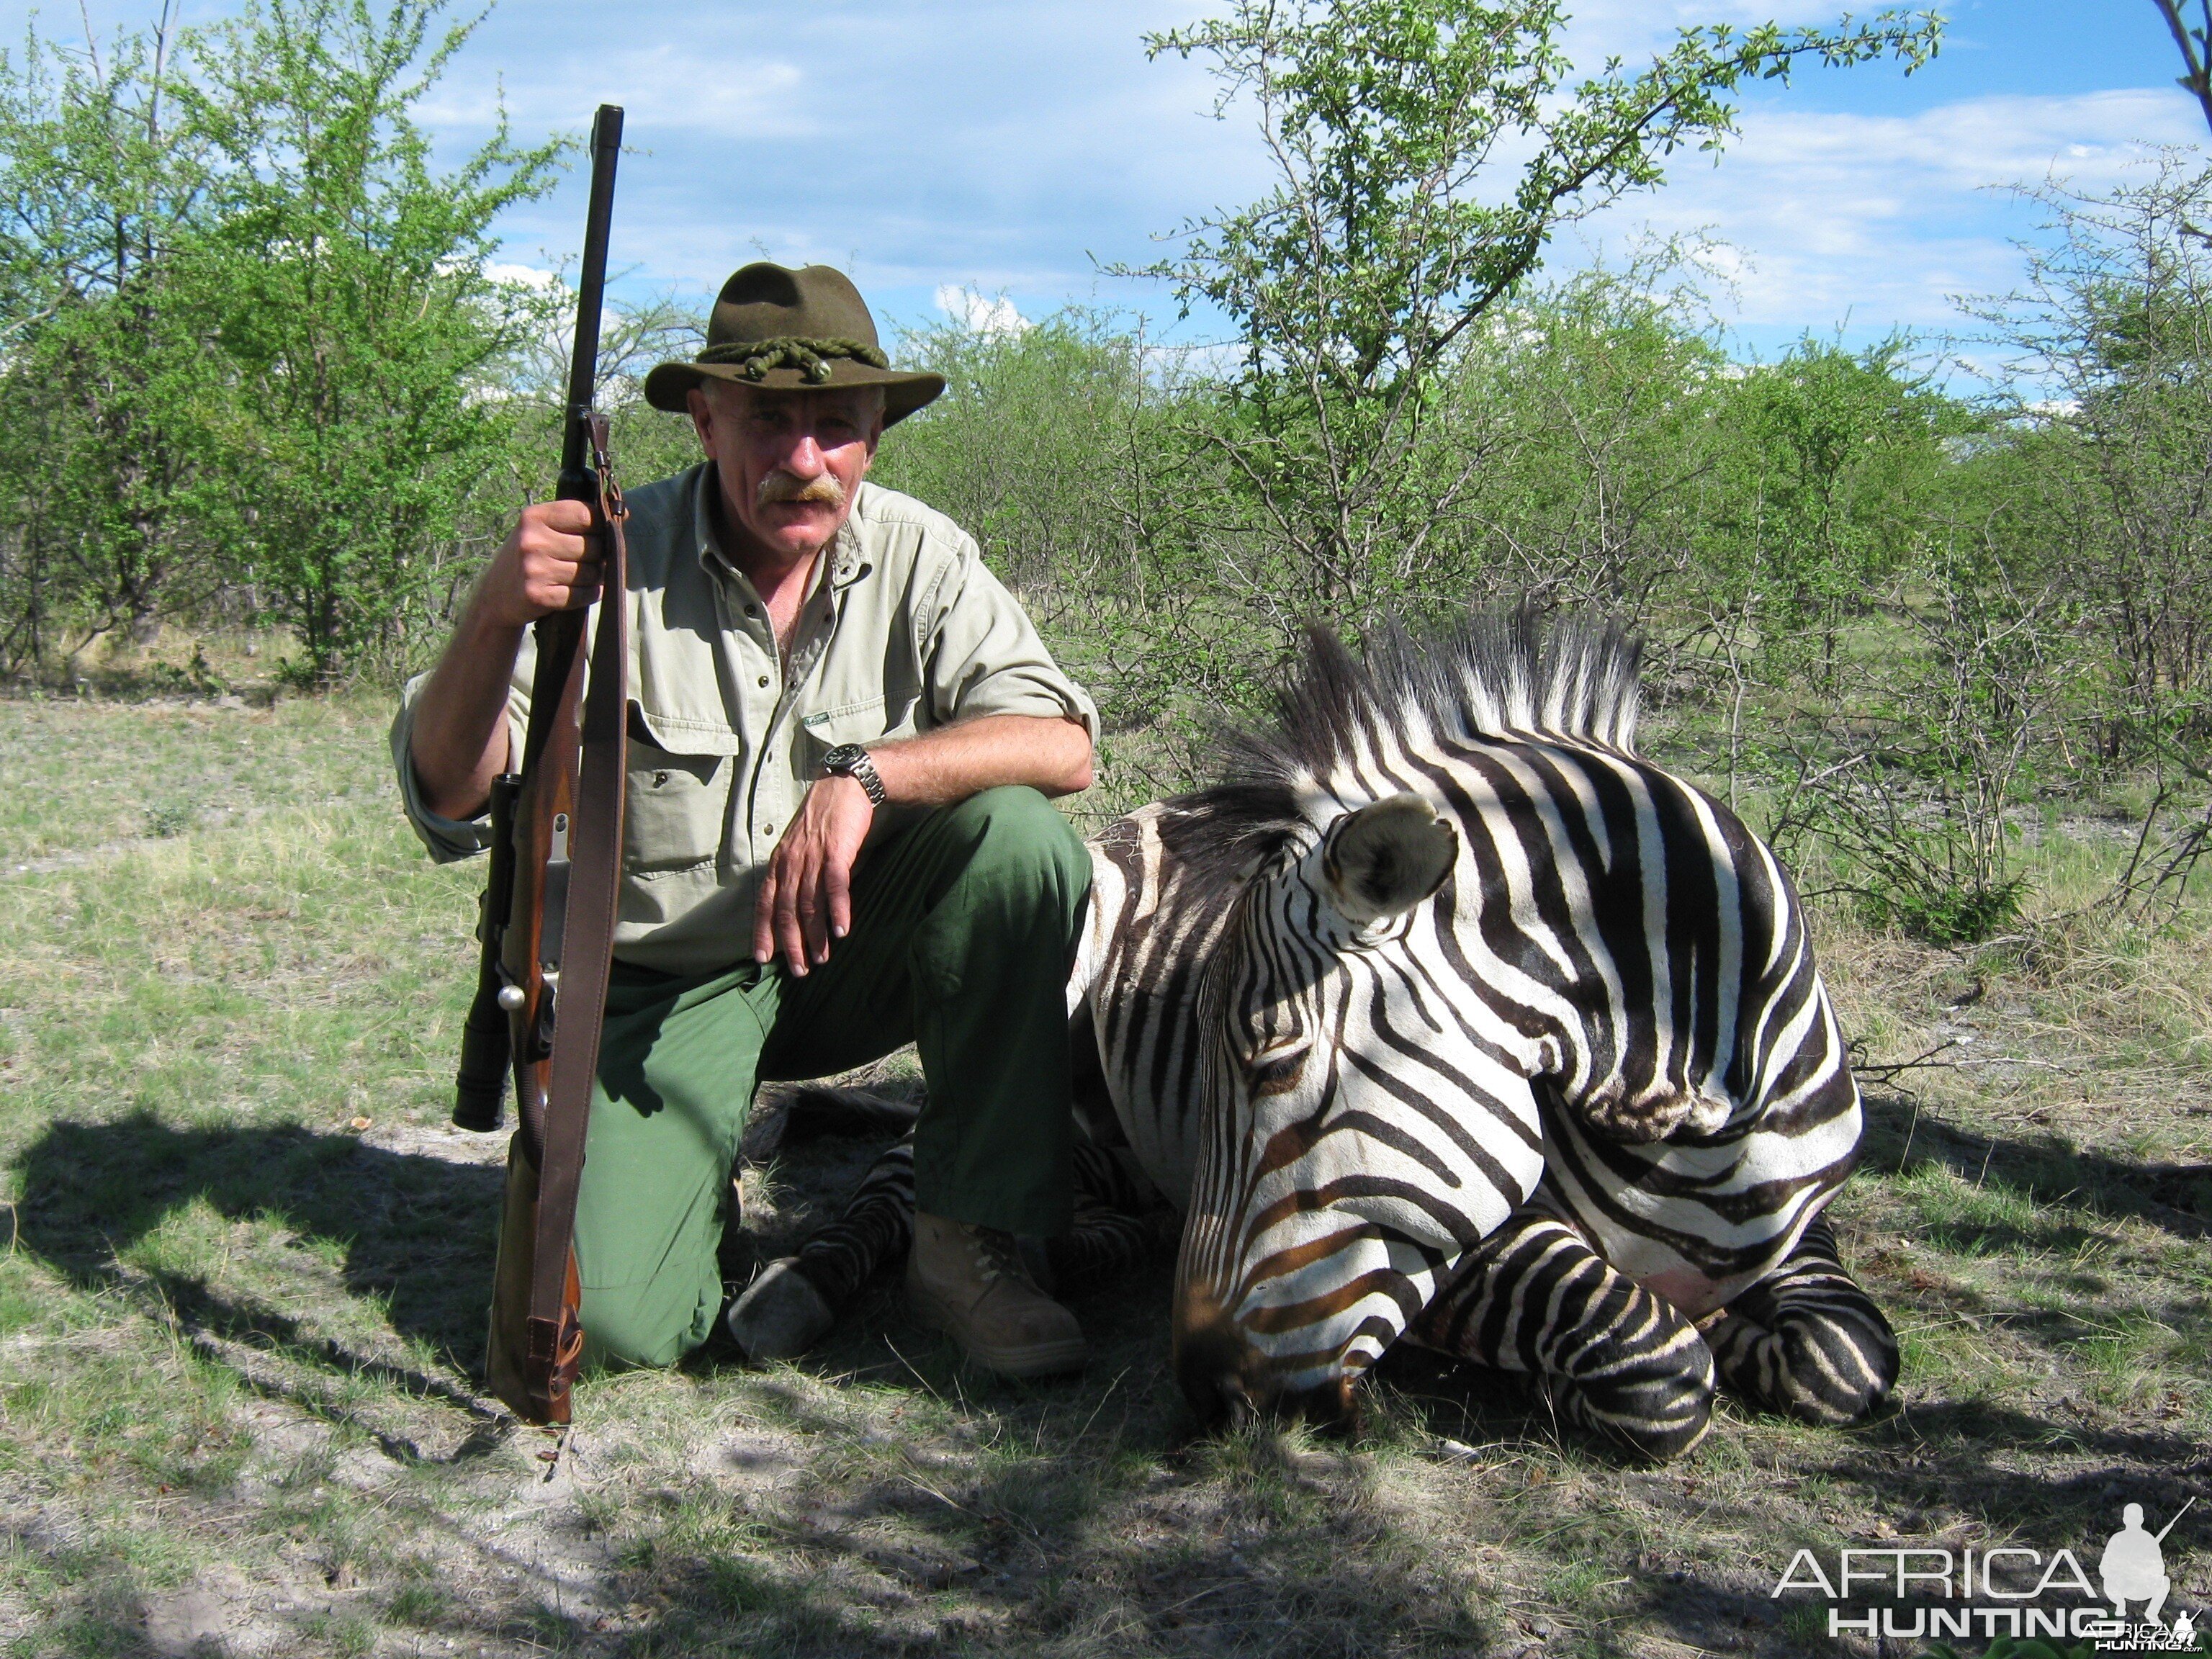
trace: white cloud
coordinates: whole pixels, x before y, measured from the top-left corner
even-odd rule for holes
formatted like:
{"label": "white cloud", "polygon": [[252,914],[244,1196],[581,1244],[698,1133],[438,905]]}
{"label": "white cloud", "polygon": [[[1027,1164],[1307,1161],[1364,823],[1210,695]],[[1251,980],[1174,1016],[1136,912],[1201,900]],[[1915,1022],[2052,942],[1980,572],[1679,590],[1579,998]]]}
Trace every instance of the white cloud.
{"label": "white cloud", "polygon": [[[1102,275],[1100,265],[1156,258],[1152,235],[1218,203],[1246,200],[1261,187],[1256,147],[1241,125],[1209,118],[1212,84],[1199,64],[1146,59],[1139,34],[1203,12],[1205,0],[1122,0],[1110,7],[1038,7],[1017,0],[774,7],[750,0],[707,9],[634,0],[611,46],[605,43],[605,12],[580,0],[532,0],[496,9],[456,64],[432,123],[453,149],[488,129],[501,91],[520,139],[552,127],[578,134],[601,99],[625,104],[627,143],[616,208],[613,264],[638,285],[711,292],[731,270],[753,258],[839,264],[890,319],[922,312],[939,286],[966,282],[1036,313],[1072,299],[1165,307],[1159,291]],[[572,250],[581,219],[582,169],[573,169],[553,197],[516,208],[506,221],[508,255],[553,264]]]}
{"label": "white cloud", "polygon": [[2017,238],[2033,235],[2041,216],[2006,187],[2057,177],[2084,189],[2106,189],[2144,167],[2158,145],[2194,142],[2196,112],[2185,97],[2160,89],[2124,89],[2061,97],[1995,96],[1961,100],[1902,116],[1805,112],[1778,100],[1751,110],[1718,166],[1679,161],[1662,191],[1627,199],[1589,222],[1584,235],[1616,246],[1646,228],[1664,234],[1704,232],[1741,251],[1744,268],[1732,273],[1741,322],[1826,328],[1844,320],[1938,329],[1958,322],[1951,295],[2003,291],[2018,279]]}
{"label": "white cloud", "polygon": [[556,272],[522,264],[495,261],[487,263],[483,268],[484,275],[495,282],[514,284],[542,291],[551,290],[560,286],[560,277]]}
{"label": "white cloud", "polygon": [[582,129],[601,101],[624,107],[626,145],[649,150],[655,139],[673,133],[737,142],[805,138],[817,134],[829,109],[819,100],[810,101],[809,77],[800,64],[731,48],[724,42],[702,41],[683,45],[667,42],[609,47],[586,57],[556,57],[534,64],[528,74],[507,73],[492,79],[459,72],[434,90],[419,112],[425,124],[435,129],[489,126],[502,106],[520,135],[527,137],[542,129]]}
{"label": "white cloud", "polygon": [[963,328],[973,333],[998,337],[1018,335],[1034,326],[1004,294],[990,296],[974,288],[942,283],[934,289],[933,301],[938,308]]}
{"label": "white cloud", "polygon": [[2126,88],[2064,96],[1987,96],[1939,106],[1912,116],[1873,116],[1832,112],[1802,112],[1773,104],[1747,117],[1743,138],[1730,148],[1733,159],[1769,167],[1844,170],[1860,175],[1882,169],[1904,168],[1956,190],[2039,175],[2053,167],[2089,183],[2107,182],[2157,143],[2187,143],[2198,136],[2191,105],[2166,90]]}

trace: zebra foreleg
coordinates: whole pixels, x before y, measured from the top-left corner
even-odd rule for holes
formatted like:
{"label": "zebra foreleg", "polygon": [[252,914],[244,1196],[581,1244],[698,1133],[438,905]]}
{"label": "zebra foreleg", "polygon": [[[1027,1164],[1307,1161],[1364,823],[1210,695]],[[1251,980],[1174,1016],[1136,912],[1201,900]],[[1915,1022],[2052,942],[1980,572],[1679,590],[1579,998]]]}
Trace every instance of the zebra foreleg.
{"label": "zebra foreleg", "polygon": [[1695,1327],[1668,1303],[1610,1267],[1575,1231],[1549,1214],[1523,1210],[1470,1252],[1408,1332],[1420,1344],[1484,1365],[1532,1375],[1562,1419],[1653,1461],[1672,1460],[1693,1448],[1708,1429],[1714,1390],[1714,1358]]}
{"label": "zebra foreleg", "polygon": [[729,1333],[749,1359],[757,1362],[794,1358],[820,1341],[878,1266],[903,1256],[911,1245],[914,1224],[913,1134],[910,1131],[884,1152],[864,1177],[839,1217],[811,1235],[797,1255],[771,1261],[731,1307],[726,1318]]}
{"label": "zebra foreleg", "polygon": [[1180,1219],[1133,1172],[1115,1150],[1079,1141],[1073,1148],[1073,1218],[1069,1231],[1045,1241],[1030,1268],[1041,1285],[1055,1297],[1079,1292],[1107,1282],[1154,1257],[1174,1253],[1180,1238]]}
{"label": "zebra foreleg", "polygon": [[1891,1392],[1899,1374],[1899,1352],[1894,1334],[1882,1312],[1841,1266],[1832,1230],[1822,1217],[1810,1223],[1795,1249],[1775,1273],[1733,1301],[1705,1331],[1723,1378],[1733,1390],[1761,1407],[1816,1425],[1839,1425],[1858,1420],[1871,1413]]}

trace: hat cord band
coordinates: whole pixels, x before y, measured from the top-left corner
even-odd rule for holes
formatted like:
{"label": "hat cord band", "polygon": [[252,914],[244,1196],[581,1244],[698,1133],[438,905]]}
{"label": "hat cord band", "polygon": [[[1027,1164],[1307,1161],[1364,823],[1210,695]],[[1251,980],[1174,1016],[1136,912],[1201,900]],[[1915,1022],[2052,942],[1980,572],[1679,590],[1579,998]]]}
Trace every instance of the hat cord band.
{"label": "hat cord band", "polygon": [[878,369],[889,368],[888,356],[876,347],[855,339],[785,337],[758,342],[735,343],[707,347],[695,361],[701,365],[731,365],[748,380],[758,381],[775,368],[791,368],[802,371],[809,380],[820,384],[830,381],[835,359],[851,359]]}

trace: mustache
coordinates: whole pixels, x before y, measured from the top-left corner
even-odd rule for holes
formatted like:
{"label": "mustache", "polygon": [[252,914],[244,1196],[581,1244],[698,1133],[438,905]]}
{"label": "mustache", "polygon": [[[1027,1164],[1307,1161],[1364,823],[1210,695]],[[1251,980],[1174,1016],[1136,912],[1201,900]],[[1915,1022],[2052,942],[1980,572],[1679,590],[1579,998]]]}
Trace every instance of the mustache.
{"label": "mustache", "polygon": [[811,479],[803,479],[780,469],[765,475],[757,489],[757,501],[760,505],[787,501],[842,507],[846,500],[846,489],[834,474],[825,472]]}

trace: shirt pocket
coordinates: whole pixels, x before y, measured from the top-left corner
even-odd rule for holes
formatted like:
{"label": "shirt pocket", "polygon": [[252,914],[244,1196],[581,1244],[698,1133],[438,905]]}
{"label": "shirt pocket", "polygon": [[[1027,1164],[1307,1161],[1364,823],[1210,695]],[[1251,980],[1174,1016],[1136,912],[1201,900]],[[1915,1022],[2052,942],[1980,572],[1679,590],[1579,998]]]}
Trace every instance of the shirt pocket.
{"label": "shirt pocket", "polygon": [[648,878],[713,864],[721,849],[737,757],[729,754],[675,752],[644,741],[634,732],[629,742],[623,831],[625,866],[634,873]]}
{"label": "shirt pocket", "polygon": [[868,744],[915,735],[918,700],[911,695],[899,698],[876,696],[808,714],[799,722],[809,741],[812,759],[817,762],[831,749],[844,744]]}

